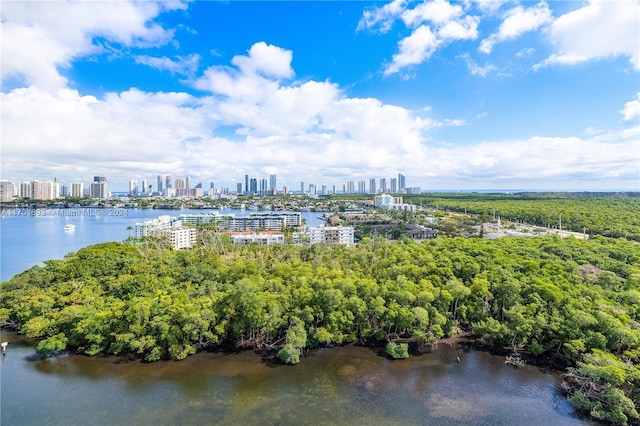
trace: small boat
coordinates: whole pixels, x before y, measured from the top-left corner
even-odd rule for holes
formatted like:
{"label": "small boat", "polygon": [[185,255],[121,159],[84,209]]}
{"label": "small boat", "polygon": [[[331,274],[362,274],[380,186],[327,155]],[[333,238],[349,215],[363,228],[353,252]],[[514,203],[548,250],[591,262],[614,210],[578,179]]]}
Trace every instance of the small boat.
{"label": "small boat", "polygon": [[75,230],[75,225],[73,224],[66,224],[64,227],[64,231],[71,231]]}

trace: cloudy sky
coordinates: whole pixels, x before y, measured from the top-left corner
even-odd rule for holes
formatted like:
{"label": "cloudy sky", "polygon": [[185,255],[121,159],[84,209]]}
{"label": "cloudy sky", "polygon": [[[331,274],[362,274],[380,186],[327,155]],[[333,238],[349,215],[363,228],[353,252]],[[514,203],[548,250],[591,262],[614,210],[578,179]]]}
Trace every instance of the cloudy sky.
{"label": "cloudy sky", "polygon": [[107,175],[112,191],[126,190],[129,179],[146,179],[155,184],[156,175],[191,176],[191,182],[232,188],[247,175],[260,179],[276,173],[279,185],[299,190],[300,182],[341,186],[345,182],[405,174],[408,185],[431,189],[473,189],[640,190],[640,3],[633,1],[419,1],[341,2],[239,2],[123,1],[45,2],[3,1],[1,11],[1,178],[15,181],[59,179],[64,185],[74,180],[90,181],[93,175]]}

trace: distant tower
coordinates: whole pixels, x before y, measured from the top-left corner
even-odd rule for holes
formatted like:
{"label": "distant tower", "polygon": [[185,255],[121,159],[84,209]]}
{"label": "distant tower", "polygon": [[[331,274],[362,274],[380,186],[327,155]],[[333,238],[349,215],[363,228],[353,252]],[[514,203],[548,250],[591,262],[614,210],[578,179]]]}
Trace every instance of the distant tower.
{"label": "distant tower", "polygon": [[166,182],[165,188],[168,189],[173,188],[172,183],[172,177],[171,175],[167,175],[165,179],[165,184]]}
{"label": "distant tower", "polygon": [[133,196],[137,196],[138,190],[137,180],[133,179],[129,181],[129,195]]}
{"label": "distant tower", "polygon": [[164,179],[162,175],[158,175],[157,180],[157,189],[159,193],[162,193],[163,189],[163,181]]}
{"label": "distant tower", "polygon": [[190,176],[186,176],[185,179],[185,189],[190,189],[191,187],[191,185]]}
{"label": "distant tower", "polygon": [[277,183],[276,176],[275,174],[271,174],[269,178],[269,190],[273,191],[275,188],[277,191]]}
{"label": "distant tower", "polygon": [[401,191],[405,189],[406,187],[406,179],[404,175],[400,173],[398,175],[398,190]]}

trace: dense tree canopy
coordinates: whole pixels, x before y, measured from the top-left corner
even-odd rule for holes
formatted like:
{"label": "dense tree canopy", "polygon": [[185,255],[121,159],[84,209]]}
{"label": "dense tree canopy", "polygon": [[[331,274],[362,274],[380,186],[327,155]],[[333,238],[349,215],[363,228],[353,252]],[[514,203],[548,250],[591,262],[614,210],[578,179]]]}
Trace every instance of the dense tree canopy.
{"label": "dense tree canopy", "polygon": [[473,331],[489,344],[537,354],[556,354],[574,363],[573,380],[580,389],[572,397],[576,405],[603,419],[622,423],[637,417],[640,393],[640,244],[634,241],[598,237],[587,240],[548,238],[511,238],[496,240],[439,238],[419,243],[406,239],[389,243],[383,238],[367,239],[355,246],[231,245],[227,240],[186,251],[175,251],[153,241],[113,242],[86,247],[59,260],[48,261],[2,283],[0,295],[0,323],[17,327],[21,333],[42,339],[37,349],[42,354],[68,349],[89,355],[134,353],[148,361],[183,358],[199,350],[227,346],[279,349],[278,357],[288,363],[297,363],[305,348],[349,342],[379,343],[415,341],[425,343],[454,334],[458,326]]}
{"label": "dense tree canopy", "polygon": [[410,202],[435,208],[478,215],[489,221],[499,216],[514,222],[520,221],[543,227],[558,227],[562,224],[563,229],[618,238],[619,237],[640,241],[640,197],[638,193],[603,194],[593,193],[518,193],[510,195],[498,194],[426,194],[404,197]]}

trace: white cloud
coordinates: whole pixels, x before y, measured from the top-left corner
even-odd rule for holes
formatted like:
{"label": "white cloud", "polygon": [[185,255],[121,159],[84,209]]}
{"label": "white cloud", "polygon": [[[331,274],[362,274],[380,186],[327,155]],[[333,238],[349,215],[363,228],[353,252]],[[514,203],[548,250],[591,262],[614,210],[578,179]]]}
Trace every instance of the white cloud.
{"label": "white cloud", "polygon": [[476,75],[481,77],[485,77],[488,73],[498,70],[495,66],[489,63],[485,63],[485,65],[480,65],[475,62],[469,55],[465,53],[466,54],[460,55],[460,58],[464,59],[471,74]]}
{"label": "white cloud", "polygon": [[452,4],[444,0],[435,0],[429,2],[425,1],[414,8],[406,10],[402,14],[402,19],[408,27],[416,27],[425,22],[429,21],[436,25],[444,25],[463,14],[463,10],[461,6]]}
{"label": "white cloud", "polygon": [[553,137],[534,137],[524,140],[484,142],[469,146],[448,148],[439,148],[430,150],[431,163],[429,169],[432,175],[440,180],[466,181],[469,188],[497,187],[518,189],[524,187],[531,188],[605,189],[617,185],[624,185],[628,188],[638,187],[638,169],[640,162],[636,154],[640,148],[640,127],[628,133],[615,132],[587,139],[572,137],[561,138]]}
{"label": "white cloud", "polygon": [[632,121],[640,119],[640,92],[637,92],[636,99],[626,102],[622,110],[619,112],[623,114],[623,119],[626,121]]}
{"label": "white cloud", "polygon": [[[2,38],[1,42],[2,62],[1,76],[3,81],[10,78],[23,80],[26,84],[57,90],[63,88],[67,81],[60,72],[60,68],[68,67],[74,59],[87,55],[99,53],[105,50],[104,43],[114,43],[126,46],[155,46],[167,43],[172,38],[173,32],[151,22],[161,11],[185,8],[185,4],[178,2],[156,2],[135,2],[3,2],[1,11],[2,21]],[[104,38],[103,45],[95,41],[98,36]]]}
{"label": "white cloud", "polygon": [[410,65],[420,64],[430,57],[437,49],[441,42],[428,26],[420,26],[409,36],[403,39],[399,43],[399,52],[393,55],[392,63],[387,66],[384,71],[385,75],[393,74]]}
{"label": "white cloud", "polygon": [[592,0],[585,6],[561,16],[554,21],[550,28],[549,37],[554,46],[555,52],[548,58],[536,66],[536,68],[552,64],[563,64],[570,65],[590,60],[621,56],[628,56],[632,65],[636,70],[640,70],[640,26],[637,21],[640,14],[640,3],[633,1],[608,1]]}
{"label": "white cloud", "polygon": [[143,55],[138,55],[134,56],[134,60],[136,63],[146,65],[159,70],[164,70],[168,71],[172,74],[178,74],[188,76],[192,76],[197,71],[201,57],[197,54],[191,54],[185,57],[177,56],[175,60],[167,57],[155,57]]}
{"label": "white cloud", "polygon": [[407,1],[405,0],[395,0],[390,3],[388,3],[381,7],[365,10],[362,17],[358,23],[357,30],[372,29],[379,27],[379,31],[382,33],[388,32],[396,19],[404,11]]}
{"label": "white cloud", "polygon": [[532,7],[526,9],[521,6],[517,6],[505,13],[504,19],[497,32],[482,41],[479,48],[480,51],[487,54],[491,53],[494,45],[500,42],[516,38],[525,33],[536,30],[543,25],[552,21],[552,17],[551,12],[546,2],[543,1]]}

